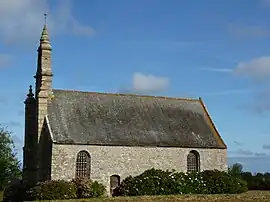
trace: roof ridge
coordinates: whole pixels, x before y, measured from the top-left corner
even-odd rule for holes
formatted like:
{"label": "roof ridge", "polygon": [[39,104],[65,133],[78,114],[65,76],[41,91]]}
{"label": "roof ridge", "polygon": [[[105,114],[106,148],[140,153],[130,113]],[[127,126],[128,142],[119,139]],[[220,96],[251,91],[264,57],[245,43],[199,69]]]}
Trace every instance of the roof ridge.
{"label": "roof ridge", "polygon": [[93,94],[108,95],[131,96],[145,98],[158,98],[174,100],[178,100],[193,101],[200,101],[201,97],[197,98],[183,98],[179,97],[163,96],[146,95],[135,94],[131,93],[117,93],[101,92],[82,91],[78,90],[71,90],[55,89],[51,89],[54,91],[71,92],[84,93]]}

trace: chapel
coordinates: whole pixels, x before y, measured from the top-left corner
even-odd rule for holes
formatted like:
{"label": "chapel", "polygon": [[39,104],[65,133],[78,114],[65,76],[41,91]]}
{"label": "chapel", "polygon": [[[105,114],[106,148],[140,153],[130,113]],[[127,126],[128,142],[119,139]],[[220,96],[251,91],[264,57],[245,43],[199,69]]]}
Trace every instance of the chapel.
{"label": "chapel", "polygon": [[61,179],[70,180],[77,176],[84,177],[103,183],[106,187],[108,195],[118,186],[121,180],[130,175],[139,175],[147,169],[153,168],[165,170],[190,171],[213,170],[211,169],[227,170],[227,148],[211,118],[202,99],[194,99],[128,94],[77,91],[52,88],[53,75],[52,70],[52,48],[46,23],[45,24],[41,36],[38,49],[37,68],[35,76],[35,87],[30,86],[25,103],[25,139],[23,151],[23,180],[31,184],[40,181]]}

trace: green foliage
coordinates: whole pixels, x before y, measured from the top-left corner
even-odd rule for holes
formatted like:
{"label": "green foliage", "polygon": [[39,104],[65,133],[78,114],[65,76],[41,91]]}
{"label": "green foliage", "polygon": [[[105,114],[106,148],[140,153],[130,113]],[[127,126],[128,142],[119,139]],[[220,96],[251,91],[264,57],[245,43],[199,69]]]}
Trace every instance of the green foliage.
{"label": "green foliage", "polygon": [[247,182],[248,190],[270,190],[270,173],[258,173],[254,175],[251,174],[253,173],[247,172],[243,172],[242,170],[243,168],[241,164],[237,163],[230,167],[228,171],[230,175],[237,177]]}
{"label": "green foliage", "polygon": [[115,189],[113,194],[114,196],[119,195],[131,196],[146,195],[150,195],[193,194],[210,194],[227,193],[231,194],[236,193],[241,193],[247,191],[247,186],[245,181],[243,181],[236,177],[231,175],[226,172],[216,171],[218,170],[201,172],[186,173],[170,171],[166,171],[151,169],[146,171],[140,175],[134,177],[130,176],[123,180],[119,187]]}
{"label": "green foliage", "polygon": [[94,181],[91,186],[91,192],[90,196],[94,198],[101,197],[105,195],[105,186],[103,184],[99,183],[96,181]]}
{"label": "green foliage", "polygon": [[101,184],[96,181],[92,182],[91,180],[83,178],[76,178],[71,181],[75,184],[77,191],[76,189],[77,198],[94,198],[103,196],[105,193],[105,186]]}
{"label": "green foliage", "polygon": [[9,185],[9,186],[4,189],[3,198],[3,202],[22,201],[28,201],[32,199],[28,193],[29,187],[28,187],[21,182],[23,181],[21,181],[14,183]]}
{"label": "green foliage", "polygon": [[140,195],[157,195],[158,193],[162,194],[166,194],[166,190],[163,188],[169,184],[169,176],[172,172],[159,170],[152,169],[148,170],[147,170],[139,176],[133,177],[130,176],[125,179],[124,179],[119,188],[115,190],[113,195],[117,195],[118,192],[121,195],[135,196]]}
{"label": "green foliage", "polygon": [[81,178],[76,178],[71,181],[57,180],[51,180],[39,183],[35,186],[30,188],[25,185],[21,181],[8,187],[4,191],[4,202],[19,201],[45,200],[54,200],[84,198],[88,198],[99,197],[104,196],[105,192],[105,186],[95,181],[88,180]]}
{"label": "green foliage", "polygon": [[77,198],[76,192],[77,190],[75,184],[72,182],[70,182],[62,180],[50,180],[52,181],[47,181],[39,183],[34,187],[30,189],[30,193],[34,200],[47,200],[66,199],[73,199]]}
{"label": "green foliage", "polygon": [[78,177],[72,180],[72,181],[75,185],[77,189],[76,194],[77,194],[77,198],[90,198],[91,196],[91,191],[92,181],[84,178],[78,178]]}
{"label": "green foliage", "polygon": [[205,179],[207,182],[207,193],[210,194],[219,194],[226,193],[231,194],[242,193],[247,191],[247,183],[239,178],[231,175],[225,172],[220,171],[216,170],[207,170],[209,171],[204,171],[201,173],[204,180]]}
{"label": "green foliage", "polygon": [[16,178],[20,178],[21,176],[20,163],[17,158],[15,153],[13,151],[14,147],[14,143],[11,137],[11,132],[10,132],[5,129],[0,127],[0,149],[1,147],[0,154],[0,192],[7,185],[10,180]]}
{"label": "green foliage", "polygon": [[262,174],[263,173],[257,173],[257,174],[253,176],[250,172],[243,172],[241,175],[241,179],[245,180],[246,181],[248,185],[248,189],[251,190],[270,190],[270,173],[266,173]]}
{"label": "green foliage", "polygon": [[237,163],[233,165],[228,169],[228,173],[233,176],[240,177],[242,172],[243,168],[242,164],[238,163]]}

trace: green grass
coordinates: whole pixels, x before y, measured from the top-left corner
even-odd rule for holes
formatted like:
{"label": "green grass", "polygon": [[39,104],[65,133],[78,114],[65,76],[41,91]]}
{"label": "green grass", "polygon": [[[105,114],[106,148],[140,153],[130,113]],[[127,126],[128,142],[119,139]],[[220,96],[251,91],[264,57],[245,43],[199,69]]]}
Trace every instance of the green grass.
{"label": "green grass", "polygon": [[[186,195],[164,196],[152,196],[130,197],[119,197],[103,198],[89,199],[67,200],[56,200],[53,202],[109,202],[162,202],[269,202],[270,200],[270,191],[250,191],[248,192],[243,194],[233,195]],[[2,201],[3,194],[4,193],[0,191],[0,201]]]}
{"label": "green grass", "polygon": [[[58,202],[112,202],[203,202],[256,202],[269,202],[270,200],[270,191],[250,191],[248,192],[243,194],[229,195],[187,195],[165,196],[152,196],[130,197],[120,197],[106,198],[88,199],[82,200],[84,199],[72,200],[59,200]],[[53,202],[57,202],[58,201],[56,200]]]}

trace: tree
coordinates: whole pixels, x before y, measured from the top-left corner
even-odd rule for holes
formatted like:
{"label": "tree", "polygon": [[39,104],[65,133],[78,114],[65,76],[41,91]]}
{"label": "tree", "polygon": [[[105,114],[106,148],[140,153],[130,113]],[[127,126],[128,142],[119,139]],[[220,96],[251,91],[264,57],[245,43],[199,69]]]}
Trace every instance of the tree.
{"label": "tree", "polygon": [[243,170],[243,166],[239,163],[235,163],[237,164],[233,164],[229,169],[229,173],[234,176],[240,176],[241,175],[243,171],[241,170]]}
{"label": "tree", "polygon": [[16,153],[13,151],[15,146],[13,141],[11,137],[11,132],[2,127],[0,127],[0,190],[2,190],[7,183],[12,179],[21,177],[22,171],[21,173],[20,167],[20,163],[16,156]]}

